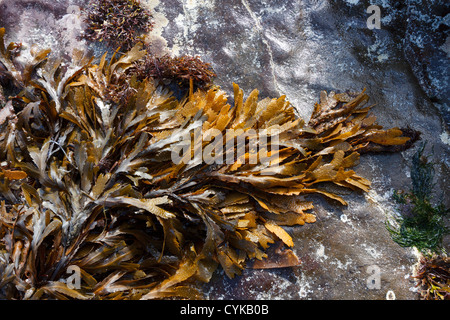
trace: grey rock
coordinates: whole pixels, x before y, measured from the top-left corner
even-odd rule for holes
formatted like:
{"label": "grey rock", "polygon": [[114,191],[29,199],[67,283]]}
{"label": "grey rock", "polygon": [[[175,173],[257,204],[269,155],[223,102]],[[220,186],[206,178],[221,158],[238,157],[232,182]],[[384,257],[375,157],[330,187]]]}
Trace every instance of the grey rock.
{"label": "grey rock", "polygon": [[[348,0],[344,1],[322,0],[289,1],[239,0],[221,1],[215,0],[140,0],[155,12],[155,30],[146,37],[156,53],[200,55],[203,60],[212,64],[218,76],[215,82],[232,96],[232,82],[236,83],[248,93],[257,87],[261,98],[285,95],[304,119],[308,119],[321,91],[359,91],[365,88],[375,106],[373,110],[380,124],[386,127],[410,127],[422,132],[422,139],[428,141],[428,150],[435,150],[430,160],[436,163],[436,196],[448,206],[449,166],[448,97],[448,13],[448,4],[442,1],[412,1],[405,2],[386,0],[381,2],[381,29],[368,29],[366,21],[370,14],[365,11],[374,1]],[[412,249],[402,248],[392,241],[385,227],[385,220],[396,211],[390,199],[393,189],[408,190],[411,186],[409,174],[410,160],[415,148],[396,154],[364,155],[355,171],[374,183],[369,194],[344,194],[349,207],[341,207],[317,197],[314,212],[319,217],[316,223],[288,229],[295,241],[294,251],[302,262],[297,268],[266,270],[245,270],[242,276],[229,280],[220,270],[204,288],[206,299],[384,299],[391,290],[397,299],[418,299],[415,284],[411,277],[411,269],[417,261],[417,254]],[[31,1],[2,0],[0,4],[0,25],[7,26],[8,40],[54,48],[55,54],[70,56],[72,48],[93,49],[97,54],[106,48],[77,39],[83,28],[78,8],[86,4],[88,0]],[[370,281],[375,271],[379,271],[380,286],[374,286]],[[450,249],[448,236],[444,245]]]}

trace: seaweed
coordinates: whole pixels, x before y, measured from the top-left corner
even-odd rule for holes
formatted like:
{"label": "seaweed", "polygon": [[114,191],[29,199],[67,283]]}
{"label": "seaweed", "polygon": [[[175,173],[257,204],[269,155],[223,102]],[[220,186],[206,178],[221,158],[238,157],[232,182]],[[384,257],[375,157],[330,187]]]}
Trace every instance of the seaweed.
{"label": "seaweed", "polygon": [[422,257],[419,262],[414,278],[418,281],[417,285],[420,289],[420,296],[422,300],[450,300],[450,258],[435,256],[429,257]]}
{"label": "seaweed", "polygon": [[194,88],[200,88],[205,89],[212,84],[212,82],[216,75],[212,67],[209,63],[203,62],[200,57],[196,56],[194,57],[187,55],[173,58],[169,55],[158,57],[151,54],[148,54],[137,63],[135,72],[139,79],[141,80],[148,77],[157,79],[163,82],[167,85],[173,84],[180,88],[186,90],[190,88],[190,82],[192,81],[194,85]]}
{"label": "seaweed", "polygon": [[153,27],[152,16],[151,12],[141,6],[140,1],[136,0],[94,0],[83,10],[86,27],[83,38],[93,41],[104,42],[115,50],[119,48],[125,51],[129,50],[140,41],[142,35],[151,31]]}
{"label": "seaweed", "polygon": [[[151,13],[140,5],[139,1],[131,0],[95,0],[85,9],[84,19],[86,23],[85,39],[96,42],[105,42],[117,52],[121,50],[128,51],[139,43],[145,46],[146,54],[140,59],[134,62],[134,66],[124,76],[136,76],[140,82],[146,78],[154,78],[176,90],[183,92],[189,90],[192,81],[194,89],[200,88],[205,89],[210,86],[216,75],[211,65],[201,60],[199,56],[183,55],[175,58],[168,54],[161,56],[155,55],[141,36],[151,31],[153,26]],[[120,101],[126,104],[128,93],[120,88],[111,88],[109,95],[115,102]]]}
{"label": "seaweed", "polygon": [[0,108],[4,108],[3,107],[6,103],[6,98],[3,96],[5,95],[4,92],[2,85],[0,83]]}
{"label": "seaweed", "polygon": [[[153,26],[151,13],[140,5],[139,1],[131,0],[95,0],[85,9],[84,19],[86,23],[85,39],[95,42],[105,42],[116,51],[120,50],[129,51],[138,43],[142,43],[146,48],[146,54],[134,63],[134,67],[128,73],[135,76],[141,81],[150,77],[182,91],[188,91],[192,82],[195,89],[200,88],[205,89],[210,86],[216,75],[211,65],[205,62],[198,56],[183,55],[178,57],[173,57],[168,54],[161,56],[155,55],[141,36],[151,31]],[[127,93],[119,89],[111,91],[111,98],[126,103]]]}
{"label": "seaweed", "polygon": [[423,143],[413,156],[411,170],[412,189],[410,192],[398,191],[394,191],[393,198],[399,207],[400,214],[395,217],[395,224],[386,220],[386,225],[394,241],[403,247],[416,247],[423,255],[430,255],[438,253],[445,253],[445,249],[442,245],[444,236],[449,233],[449,229],[445,225],[445,218],[450,211],[441,201],[437,204],[433,204],[433,192],[434,164],[428,161],[428,157],[424,153],[426,143]]}
{"label": "seaweed", "polygon": [[[299,262],[292,251],[275,250],[280,259],[269,259],[271,243],[293,248],[295,241],[289,233],[289,227],[316,222],[310,194],[320,195],[336,204],[347,205],[347,201],[328,188],[332,184],[358,192],[368,192],[371,183],[350,169],[358,164],[361,152],[405,145],[411,140],[411,131],[395,128],[384,130],[366,105],[369,99],[365,92],[349,93],[322,92],[310,120],[306,122],[297,116],[294,108],[284,97],[259,99],[259,90],[254,90],[246,97],[238,85],[234,84],[234,104],[230,106],[226,93],[217,86],[195,89],[191,76],[189,92],[181,99],[176,99],[168,87],[152,76],[140,78],[135,74],[136,64],[148,54],[139,43],[125,53],[116,52],[109,60],[106,53],[98,60],[75,51],[71,64],[63,65],[60,61],[48,58],[48,50],[33,54],[35,59],[21,68],[0,38],[0,52],[8,74],[21,90],[0,112],[0,297],[8,299],[162,299],[171,297],[195,299],[201,297],[197,282],[208,282],[219,267],[230,277],[238,276],[251,262],[255,268],[292,265]],[[79,269],[80,285],[74,288],[68,279],[73,269]]]}

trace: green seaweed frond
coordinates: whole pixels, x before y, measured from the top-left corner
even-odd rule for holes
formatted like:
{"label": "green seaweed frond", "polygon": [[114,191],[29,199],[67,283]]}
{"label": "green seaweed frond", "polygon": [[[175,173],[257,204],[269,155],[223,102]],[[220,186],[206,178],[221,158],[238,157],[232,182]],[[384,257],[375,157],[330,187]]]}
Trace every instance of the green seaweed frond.
{"label": "green seaweed frond", "polygon": [[428,157],[423,154],[425,149],[426,143],[422,143],[418,150],[414,155],[412,159],[412,168],[411,172],[412,188],[412,194],[420,200],[424,202],[430,201],[432,195],[434,172],[434,164],[428,161]]}

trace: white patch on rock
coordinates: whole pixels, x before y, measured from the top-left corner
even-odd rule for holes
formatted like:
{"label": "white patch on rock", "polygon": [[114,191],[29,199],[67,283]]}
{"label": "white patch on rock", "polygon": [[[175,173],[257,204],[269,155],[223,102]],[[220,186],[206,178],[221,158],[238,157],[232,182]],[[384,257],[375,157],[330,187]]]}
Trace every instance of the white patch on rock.
{"label": "white patch on rock", "polygon": [[300,298],[306,298],[312,293],[310,281],[307,280],[305,276],[300,276],[302,277],[298,277],[298,283],[297,283],[299,288],[298,293]]}
{"label": "white patch on rock", "polygon": [[450,145],[450,137],[448,133],[447,132],[443,132],[440,136],[441,141],[445,144]]}
{"label": "white patch on rock", "polygon": [[357,5],[359,2],[359,0],[345,0],[346,3],[350,5]]}
{"label": "white patch on rock", "polygon": [[340,217],[340,220],[345,223],[349,222],[349,220],[346,214],[342,214]]}
{"label": "white patch on rock", "polygon": [[375,247],[370,246],[365,243],[364,243],[360,246],[363,247],[366,252],[373,258],[376,259],[380,259],[378,258],[382,257],[382,253],[381,253],[374,248]]}
{"label": "white patch on rock", "polygon": [[377,38],[375,42],[376,43],[374,43],[368,47],[368,52],[367,54],[370,59],[380,62],[384,62],[388,60],[389,59],[389,55],[387,53],[386,42],[381,40]]}
{"label": "white patch on rock", "polygon": [[215,6],[215,1],[197,0],[198,1],[190,0],[182,0],[183,13],[180,13],[174,21],[178,28],[181,30],[182,34],[174,37],[173,42],[174,44],[170,51],[175,55],[178,55],[181,47],[185,51],[190,54],[203,54],[195,51],[197,50],[194,47],[194,41],[191,37],[203,27],[198,21],[200,14],[201,10],[206,10],[212,13]]}
{"label": "white patch on rock", "polygon": [[319,260],[324,260],[328,258],[325,253],[325,248],[323,244],[319,244],[319,247],[316,252],[316,256],[317,256]]}

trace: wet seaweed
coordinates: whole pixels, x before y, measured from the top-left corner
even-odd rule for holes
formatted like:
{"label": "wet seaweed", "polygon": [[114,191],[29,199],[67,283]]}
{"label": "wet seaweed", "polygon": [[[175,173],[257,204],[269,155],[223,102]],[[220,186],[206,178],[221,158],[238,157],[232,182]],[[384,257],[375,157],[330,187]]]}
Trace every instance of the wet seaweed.
{"label": "wet seaweed", "polygon": [[[141,5],[139,1],[131,0],[94,0],[84,11],[84,18],[86,26],[83,38],[93,42],[103,42],[115,50],[128,51],[138,43],[142,43],[146,48],[147,54],[134,63],[134,68],[129,69],[128,75],[137,77],[141,81],[146,78],[156,79],[168,86],[185,93],[190,87],[192,82],[194,89],[200,88],[205,89],[210,86],[216,75],[211,65],[205,62],[198,56],[182,55],[176,58],[168,54],[160,56],[156,55],[145,42],[145,35],[153,29],[152,14]],[[128,94],[120,88],[111,88],[110,99],[126,103]]]}
{"label": "wet seaweed", "polygon": [[159,80],[167,85],[173,84],[178,87],[185,90],[189,89],[192,81],[195,89],[198,88],[207,89],[211,84],[216,75],[211,65],[201,60],[201,58],[197,56],[193,57],[188,55],[184,55],[179,57],[171,57],[170,55],[166,55],[159,57],[149,54],[148,54],[136,64],[136,70],[133,70],[140,80],[151,77]]}
{"label": "wet seaweed", "polygon": [[153,29],[152,15],[150,11],[141,6],[140,1],[136,0],[96,0],[90,2],[88,6],[82,10],[86,26],[83,38],[92,41],[104,42],[114,50],[120,48],[125,51],[129,50],[137,43],[141,41],[141,37]]}
{"label": "wet seaweed", "polygon": [[450,300],[450,258],[439,256],[432,256],[430,257],[422,257],[419,262],[416,270],[414,278],[418,281],[417,286],[420,290],[420,297],[424,300]]}
{"label": "wet seaweed", "polygon": [[438,204],[433,204],[433,192],[434,164],[428,161],[428,156],[424,154],[426,143],[422,143],[412,158],[411,173],[412,188],[410,192],[398,191],[394,191],[393,198],[399,207],[399,213],[394,219],[394,223],[387,221],[386,225],[394,241],[403,247],[416,247],[422,254],[427,255],[445,253],[445,248],[443,248],[443,238],[450,231],[445,225],[445,218],[450,211],[450,209],[445,207],[441,200]]}
{"label": "wet seaweed", "polygon": [[[98,59],[75,50],[71,63],[64,64],[49,57],[49,49],[33,53],[31,62],[18,64],[10,46],[5,46],[3,41],[4,29],[0,29],[0,59],[5,67],[2,71],[21,91],[10,98],[0,112],[0,297],[8,299],[162,299],[170,297],[195,299],[202,297],[196,283],[209,281],[218,268],[222,268],[228,277],[238,276],[251,261],[256,268],[269,268],[277,265],[268,255],[270,245],[277,243],[289,248],[296,244],[287,227],[315,223],[314,206],[308,195],[318,194],[338,205],[347,205],[346,201],[327,187],[334,184],[357,192],[368,192],[371,183],[350,169],[358,164],[361,152],[396,148],[409,142],[411,131],[396,128],[384,130],[366,105],[369,99],[365,92],[348,93],[322,92],[310,120],[306,122],[297,116],[294,108],[284,97],[259,99],[257,89],[246,97],[238,85],[234,84],[234,105],[229,105],[227,94],[217,86],[194,89],[193,78],[189,77],[190,91],[180,100],[157,77],[136,77],[136,64],[148,54],[139,43],[125,53],[116,52],[109,60],[106,53]],[[283,267],[299,263],[294,252],[275,250],[281,257]],[[69,278],[72,270],[79,270],[80,284],[74,288]],[[262,132],[266,143],[253,144],[253,138]],[[209,151],[196,158],[196,146]],[[228,139],[226,134],[229,130],[240,134]],[[184,161],[174,162],[174,154]],[[230,153],[232,162],[223,161]]]}

